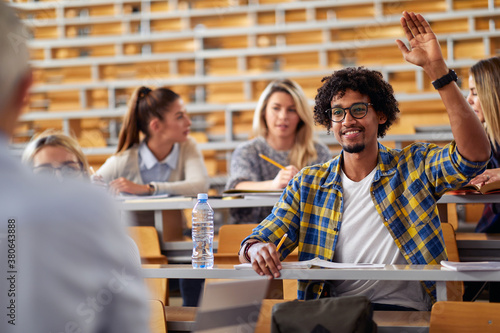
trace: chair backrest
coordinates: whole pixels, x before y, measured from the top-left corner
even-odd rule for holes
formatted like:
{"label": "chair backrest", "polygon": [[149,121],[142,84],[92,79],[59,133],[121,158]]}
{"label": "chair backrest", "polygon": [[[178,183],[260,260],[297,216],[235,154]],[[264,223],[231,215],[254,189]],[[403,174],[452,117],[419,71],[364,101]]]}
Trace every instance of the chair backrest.
{"label": "chair backrest", "polygon": [[165,314],[165,310],[164,306],[162,302],[158,300],[149,300],[150,314],[150,327],[151,333],[167,333],[167,326]]}
{"label": "chair backrest", "polygon": [[[443,223],[441,224],[443,236],[448,255],[448,261],[460,261],[458,251],[456,240],[455,231],[452,225],[448,223]],[[446,283],[447,295],[447,300],[452,301],[463,301],[464,286],[462,281],[450,281]]]}
{"label": "chair backrest", "polygon": [[470,302],[439,302],[435,303],[432,309],[430,322],[429,333],[471,333],[479,332],[483,333],[494,332],[500,332],[500,303]]}
{"label": "chair backrest", "polygon": [[[168,260],[161,252],[157,230],[151,226],[133,226],[128,228],[128,233],[137,245],[141,259],[142,264],[168,264]],[[144,280],[150,292],[150,299],[160,300],[164,304],[169,305],[168,280],[166,279],[155,279],[149,278]]]}
{"label": "chair backrest", "polygon": [[155,227],[149,226],[133,226],[128,228],[129,234],[131,238],[135,241],[138,247],[141,258],[161,255],[161,251],[158,237],[158,233]]}
{"label": "chair backrest", "polygon": [[246,237],[251,234],[252,230],[259,224],[228,224],[220,227],[219,231],[219,235],[218,248],[217,253],[223,253],[228,254],[232,253],[237,254],[240,248],[241,241]]}
{"label": "chair backrest", "polygon": [[441,225],[443,233],[443,236],[447,251],[448,255],[448,260],[451,261],[456,261],[456,262],[460,261],[459,258],[458,250],[456,241],[456,237],[454,228],[451,224],[447,223],[442,223]]}

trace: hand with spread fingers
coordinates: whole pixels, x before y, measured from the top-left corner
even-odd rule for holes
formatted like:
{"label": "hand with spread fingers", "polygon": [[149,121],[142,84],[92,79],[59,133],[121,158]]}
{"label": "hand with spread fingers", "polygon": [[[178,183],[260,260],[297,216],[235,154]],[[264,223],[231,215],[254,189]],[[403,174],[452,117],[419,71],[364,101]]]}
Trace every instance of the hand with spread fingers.
{"label": "hand with spread fingers", "polygon": [[440,77],[440,73],[432,74],[438,68],[444,68],[446,71],[446,67],[439,43],[429,24],[421,14],[417,14],[404,11],[400,21],[411,48],[408,49],[404,42],[398,39],[396,42],[403,55],[404,59],[410,63],[420,66],[426,70],[433,80]]}
{"label": "hand with spread fingers", "polygon": [[478,185],[482,186],[486,184],[494,182],[500,180],[500,169],[487,169],[482,174],[477,176],[470,181],[471,186],[472,185]]}

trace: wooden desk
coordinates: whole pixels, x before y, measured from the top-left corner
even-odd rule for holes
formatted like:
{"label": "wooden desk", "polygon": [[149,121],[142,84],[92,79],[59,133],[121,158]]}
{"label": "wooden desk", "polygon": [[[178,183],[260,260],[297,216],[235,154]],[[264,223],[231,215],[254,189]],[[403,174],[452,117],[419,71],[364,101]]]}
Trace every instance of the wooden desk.
{"label": "wooden desk", "polygon": [[[297,280],[301,279],[310,280],[383,280],[392,281],[396,280],[415,281],[437,281],[437,295],[438,301],[447,300],[446,287],[446,281],[500,281],[500,274],[496,271],[487,271],[459,272],[442,269],[439,265],[386,265],[383,269],[370,268],[348,269],[282,269],[280,279],[288,279]],[[236,270],[232,265],[219,265],[211,269],[193,269],[191,265],[143,265],[142,272],[143,277],[148,278],[171,278],[216,279],[251,279],[266,278],[258,275],[251,269]]]}

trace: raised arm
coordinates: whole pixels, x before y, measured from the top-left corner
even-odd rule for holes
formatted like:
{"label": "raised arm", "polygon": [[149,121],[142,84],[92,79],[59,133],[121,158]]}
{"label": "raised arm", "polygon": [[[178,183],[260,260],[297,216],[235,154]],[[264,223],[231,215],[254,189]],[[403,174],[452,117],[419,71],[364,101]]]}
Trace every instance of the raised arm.
{"label": "raised arm", "polygon": [[[489,160],[490,154],[490,145],[485,132],[480,122],[462,94],[456,82],[453,81],[438,89],[439,94],[447,110],[453,135],[457,144],[458,150],[462,156],[468,160],[477,162]],[[401,19],[401,24],[404,30],[410,45],[410,51],[400,39],[396,41],[406,61],[416,65],[422,67],[432,81],[434,81],[448,74],[449,70],[444,60],[439,43],[428,22],[424,19],[422,15],[411,12],[409,13],[405,11]]]}

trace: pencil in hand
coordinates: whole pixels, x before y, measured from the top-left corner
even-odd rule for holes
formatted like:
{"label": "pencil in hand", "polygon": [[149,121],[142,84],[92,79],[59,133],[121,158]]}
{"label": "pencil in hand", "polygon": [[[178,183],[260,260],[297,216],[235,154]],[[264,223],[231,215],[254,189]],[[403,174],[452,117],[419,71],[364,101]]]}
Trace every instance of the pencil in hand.
{"label": "pencil in hand", "polygon": [[259,154],[259,158],[260,157],[270,163],[281,169],[285,169],[287,168],[278,163],[266,156],[262,154]]}
{"label": "pencil in hand", "polygon": [[287,237],[287,233],[285,233],[278,244],[276,250],[278,252],[284,242]]}

